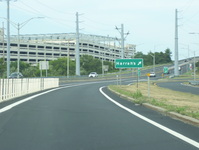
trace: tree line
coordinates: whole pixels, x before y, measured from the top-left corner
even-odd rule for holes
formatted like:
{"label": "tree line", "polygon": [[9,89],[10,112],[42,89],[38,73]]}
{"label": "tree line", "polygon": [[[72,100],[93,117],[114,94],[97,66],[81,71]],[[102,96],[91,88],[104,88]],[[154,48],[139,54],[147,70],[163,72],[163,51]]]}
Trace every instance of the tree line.
{"label": "tree line", "polygon": [[[99,74],[103,73],[102,72],[102,66],[104,65],[108,66],[108,72],[114,72],[119,70],[115,68],[114,62],[104,61],[101,60],[89,55],[82,55],[80,58],[80,74],[83,75],[87,75],[91,72],[96,72]],[[170,49],[166,49],[165,52],[154,52],[156,53],[149,52],[148,54],[144,54],[141,52],[137,52],[134,58],[143,58],[144,62],[144,66],[154,65],[153,64],[153,57],[155,54],[155,63],[157,64],[161,64],[168,63],[172,62],[171,57],[171,53]],[[49,61],[49,65],[48,76],[67,76],[67,66],[68,58],[66,57],[62,57],[55,60]],[[20,62],[20,71],[24,76],[25,77],[40,77],[39,63],[37,66],[30,66],[32,65],[21,61]],[[6,78],[6,62],[2,57],[0,60],[0,77],[2,78]],[[71,59],[69,59],[69,75],[74,77],[75,73],[75,61]],[[13,62],[11,62],[10,67],[10,71],[11,73],[17,71],[17,61]],[[45,70],[43,70],[42,74],[44,75],[45,74]]]}
{"label": "tree line", "polygon": [[[84,55],[80,57],[80,71],[81,75],[87,75],[91,72],[96,72],[99,74],[103,73],[102,72],[102,61],[89,55]],[[66,57],[62,57],[55,60],[49,61],[49,68],[47,72],[48,72],[48,76],[67,76],[68,58]],[[20,72],[22,73],[24,77],[39,77],[42,75],[40,74],[45,75],[46,70],[42,70],[42,74],[39,68],[39,64],[36,65],[38,66],[33,66],[30,64],[20,61],[19,63],[20,68]],[[6,78],[6,70],[7,62],[2,58],[0,58],[0,78]],[[70,76],[74,76],[75,74],[75,61],[71,59],[69,59],[69,74]],[[114,67],[114,63],[112,62],[107,61],[103,61],[103,65],[104,65],[108,66],[108,72],[112,72],[117,71]],[[10,63],[10,72],[17,72],[17,61],[15,61]]]}
{"label": "tree line", "polygon": [[144,62],[145,67],[146,66],[153,65],[153,60],[155,57],[155,64],[161,64],[168,63],[172,62],[171,57],[171,53],[170,49],[166,49],[165,52],[159,52],[151,53],[153,52],[148,52],[148,54],[144,54],[141,52],[137,52],[135,56],[135,58],[143,58]]}

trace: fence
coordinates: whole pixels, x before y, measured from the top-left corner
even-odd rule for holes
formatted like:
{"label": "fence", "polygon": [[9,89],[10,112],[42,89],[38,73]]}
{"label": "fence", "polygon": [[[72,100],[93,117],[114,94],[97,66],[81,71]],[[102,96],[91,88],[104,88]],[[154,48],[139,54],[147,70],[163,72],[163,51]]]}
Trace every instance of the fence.
{"label": "fence", "polygon": [[36,92],[47,89],[54,88],[59,86],[59,79],[57,78],[30,78],[32,79],[26,78],[22,78],[24,79],[0,79],[0,102],[13,98],[27,94]]}

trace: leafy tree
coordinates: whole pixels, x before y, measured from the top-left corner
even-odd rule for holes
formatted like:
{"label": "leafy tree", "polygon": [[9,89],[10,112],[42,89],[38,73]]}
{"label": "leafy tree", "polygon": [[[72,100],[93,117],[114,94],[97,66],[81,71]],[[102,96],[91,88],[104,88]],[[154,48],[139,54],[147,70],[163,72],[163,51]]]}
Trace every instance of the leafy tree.
{"label": "leafy tree", "polygon": [[83,71],[82,70],[82,74],[90,74],[88,73],[92,72],[102,73],[102,62],[98,59],[97,59],[92,56],[88,55],[84,55],[80,57],[80,65]]}
{"label": "leafy tree", "polygon": [[[49,74],[52,76],[67,76],[67,59],[69,58],[65,57],[61,57],[61,58],[56,59],[58,60],[50,61],[50,65]],[[75,62],[71,60],[69,60],[69,74],[71,75],[75,75]]]}
{"label": "leafy tree", "polygon": [[146,56],[141,52],[137,52],[135,56],[135,58],[144,58]]}
{"label": "leafy tree", "polygon": [[[94,71],[101,75],[102,71],[102,62],[101,60],[89,55],[82,55],[80,58],[80,67],[81,75],[86,75]],[[165,52],[156,52],[154,53],[150,52],[146,55],[141,52],[137,52],[134,58],[143,58],[144,60],[144,65],[153,65],[153,57],[155,53],[156,64],[168,63],[171,62],[171,53],[170,49],[166,49]],[[68,58],[66,57],[61,57],[56,60],[50,61],[49,64],[50,64],[48,72],[48,76],[66,76],[67,74],[67,66]],[[35,66],[31,66],[30,64],[20,61],[20,72],[26,77],[39,77],[40,75],[39,65]],[[0,77],[5,77],[6,75],[6,64],[2,58],[0,60]],[[75,75],[75,67],[76,65],[74,60],[69,59],[69,74],[71,75]],[[104,61],[103,60],[103,64],[109,66],[109,72],[113,72],[117,70],[114,66],[114,62]],[[17,71],[17,61],[13,62],[11,62],[11,69],[10,67],[11,73]],[[44,69],[42,74],[46,74]]]}
{"label": "leafy tree", "polygon": [[24,77],[40,77],[40,73],[39,66],[31,66],[23,70],[22,75],[23,73]]}
{"label": "leafy tree", "polygon": [[109,69],[108,67],[108,72],[110,72],[119,71],[115,68],[115,64],[112,62],[108,61],[104,61],[103,63],[104,65],[108,65]]}
{"label": "leafy tree", "polygon": [[165,51],[165,62],[168,62],[166,63],[171,62],[172,62],[171,57],[172,52],[171,52],[169,48],[168,47]]}
{"label": "leafy tree", "polygon": [[156,52],[154,53],[150,52],[146,55],[141,52],[137,52],[135,56],[135,58],[143,58],[144,62],[144,65],[152,65],[153,63],[153,57],[155,54],[155,63],[157,64],[170,63],[172,61],[171,58],[171,53],[170,49],[166,49],[165,52],[166,53],[160,52]]}
{"label": "leafy tree", "polygon": [[0,77],[5,77],[6,71],[6,64],[4,60],[4,58],[0,58]]}
{"label": "leafy tree", "polygon": [[[19,63],[19,70],[23,75],[25,77],[36,77],[35,72],[31,71],[33,67],[28,63],[21,61]],[[10,72],[12,73],[13,72],[17,72],[17,61],[13,61],[15,62],[11,62],[10,67]],[[38,71],[38,68],[37,69]]]}

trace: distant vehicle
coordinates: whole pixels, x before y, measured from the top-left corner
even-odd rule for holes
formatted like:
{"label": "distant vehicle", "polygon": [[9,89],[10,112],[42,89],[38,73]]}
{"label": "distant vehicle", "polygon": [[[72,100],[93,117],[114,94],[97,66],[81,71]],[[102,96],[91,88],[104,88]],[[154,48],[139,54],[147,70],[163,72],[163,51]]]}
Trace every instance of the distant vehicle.
{"label": "distant vehicle", "polygon": [[151,72],[149,76],[152,77],[156,77],[156,74],[153,72]]}
{"label": "distant vehicle", "polygon": [[18,72],[20,73],[16,72],[14,72],[10,74],[9,79],[16,78],[23,78],[23,77],[22,73]]}
{"label": "distant vehicle", "polygon": [[98,74],[95,72],[91,72],[89,75],[89,77],[98,77]]}

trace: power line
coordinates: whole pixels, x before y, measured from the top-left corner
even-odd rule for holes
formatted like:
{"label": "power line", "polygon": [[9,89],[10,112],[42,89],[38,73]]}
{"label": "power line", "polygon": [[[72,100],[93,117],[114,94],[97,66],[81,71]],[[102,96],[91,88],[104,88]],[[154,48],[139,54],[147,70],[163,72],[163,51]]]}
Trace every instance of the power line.
{"label": "power line", "polygon": [[[67,14],[65,13],[67,12],[61,11],[59,10],[61,9],[56,9],[53,7],[51,7],[45,4],[38,0],[34,0],[36,1],[40,4],[47,8],[59,13],[63,14]],[[68,14],[73,15],[73,13],[67,13]]]}

